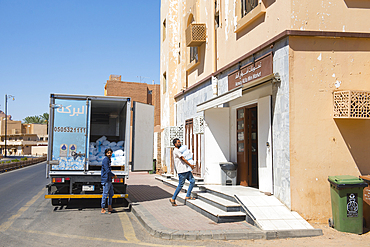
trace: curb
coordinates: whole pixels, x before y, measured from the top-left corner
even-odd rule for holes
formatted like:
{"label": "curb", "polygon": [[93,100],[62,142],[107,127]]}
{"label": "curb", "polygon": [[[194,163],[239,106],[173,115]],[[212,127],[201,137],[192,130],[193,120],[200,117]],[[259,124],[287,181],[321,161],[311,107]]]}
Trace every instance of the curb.
{"label": "curb", "polygon": [[323,235],[322,230],[320,229],[294,230],[268,231],[264,231],[256,228],[254,231],[248,230],[205,230],[191,231],[170,229],[164,226],[151,214],[141,205],[138,203],[132,202],[128,199],[126,199],[128,202],[130,211],[134,214],[141,224],[148,232],[151,235],[155,237],[170,240],[244,240],[250,240],[265,239],[267,240],[285,238],[290,238],[311,237]]}

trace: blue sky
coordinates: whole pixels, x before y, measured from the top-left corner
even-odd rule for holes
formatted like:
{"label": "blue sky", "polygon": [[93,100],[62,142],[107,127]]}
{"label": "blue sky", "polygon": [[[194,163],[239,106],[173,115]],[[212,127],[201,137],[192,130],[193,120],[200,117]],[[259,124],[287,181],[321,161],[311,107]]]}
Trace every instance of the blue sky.
{"label": "blue sky", "polygon": [[160,0],[131,1],[127,0],[34,0],[0,0],[0,110],[5,111],[5,94],[16,96],[14,101],[8,101],[8,114],[12,115],[13,120],[22,120],[27,116],[40,115],[48,110],[50,93],[58,93],[104,95],[104,86],[110,74],[122,75],[122,80],[136,82],[141,80],[137,76],[145,77],[140,81],[149,83],[159,83],[160,23]]}

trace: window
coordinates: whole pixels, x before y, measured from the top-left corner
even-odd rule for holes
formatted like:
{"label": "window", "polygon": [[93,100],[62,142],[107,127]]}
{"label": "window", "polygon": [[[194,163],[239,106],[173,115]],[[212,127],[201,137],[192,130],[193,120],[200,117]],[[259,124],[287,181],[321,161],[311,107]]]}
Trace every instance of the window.
{"label": "window", "polygon": [[256,7],[258,4],[258,0],[241,0],[241,16],[243,17]]}
{"label": "window", "polygon": [[191,64],[194,60],[196,64],[198,61],[198,47],[190,47],[190,62]]}
{"label": "window", "polygon": [[237,24],[235,28],[234,32],[238,33],[239,32],[248,26],[266,13],[266,8],[264,2],[260,0],[239,0],[241,1],[236,1],[235,10],[237,20]]}
{"label": "window", "polygon": [[48,137],[46,137],[45,139],[47,142],[48,138]]}
{"label": "window", "polygon": [[220,27],[220,17],[219,6],[218,6],[219,4],[217,0],[215,2],[215,28],[218,29],[216,28]]}
{"label": "window", "polygon": [[167,83],[166,76],[166,72],[164,72],[163,75],[163,80],[162,78],[163,84],[162,82],[163,90],[163,94],[166,93],[167,89]]}
{"label": "window", "polygon": [[220,24],[219,19],[219,12],[218,10],[215,14],[215,27],[216,29],[219,28]]}
{"label": "window", "polygon": [[181,49],[181,45],[179,42],[179,46],[178,57],[178,64],[180,64],[181,60],[181,51],[180,47]]}
{"label": "window", "polygon": [[40,141],[43,141],[44,138],[42,137],[40,137]]}
{"label": "window", "polygon": [[32,140],[30,139],[32,138],[28,137],[28,141]]}
{"label": "window", "polygon": [[162,32],[163,30],[162,37],[163,37],[162,41],[164,41],[166,38],[166,18],[163,22],[163,26],[162,29],[163,29]]}

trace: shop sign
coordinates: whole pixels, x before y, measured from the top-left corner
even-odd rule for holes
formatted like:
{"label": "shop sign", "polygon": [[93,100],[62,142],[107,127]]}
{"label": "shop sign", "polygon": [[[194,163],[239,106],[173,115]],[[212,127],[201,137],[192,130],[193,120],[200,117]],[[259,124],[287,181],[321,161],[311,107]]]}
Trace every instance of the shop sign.
{"label": "shop sign", "polygon": [[228,90],[230,90],[244,84],[271,74],[273,73],[273,64],[272,53],[270,53],[266,55],[245,66],[242,67],[238,70],[228,75]]}

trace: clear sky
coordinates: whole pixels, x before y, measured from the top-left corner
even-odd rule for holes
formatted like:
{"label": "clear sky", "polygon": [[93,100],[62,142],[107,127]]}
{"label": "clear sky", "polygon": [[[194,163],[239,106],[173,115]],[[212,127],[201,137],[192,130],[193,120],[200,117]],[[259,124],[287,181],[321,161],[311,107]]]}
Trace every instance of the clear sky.
{"label": "clear sky", "polygon": [[104,86],[110,74],[122,75],[123,81],[139,82],[142,76],[141,82],[153,83],[159,84],[160,24],[160,0],[146,0],[140,1],[128,0],[0,0],[0,110],[5,111],[5,94],[16,96],[14,101],[8,100],[8,114],[13,116],[13,120],[21,120],[28,116],[40,115],[48,111],[50,93],[58,93],[100,95],[104,95]]}

